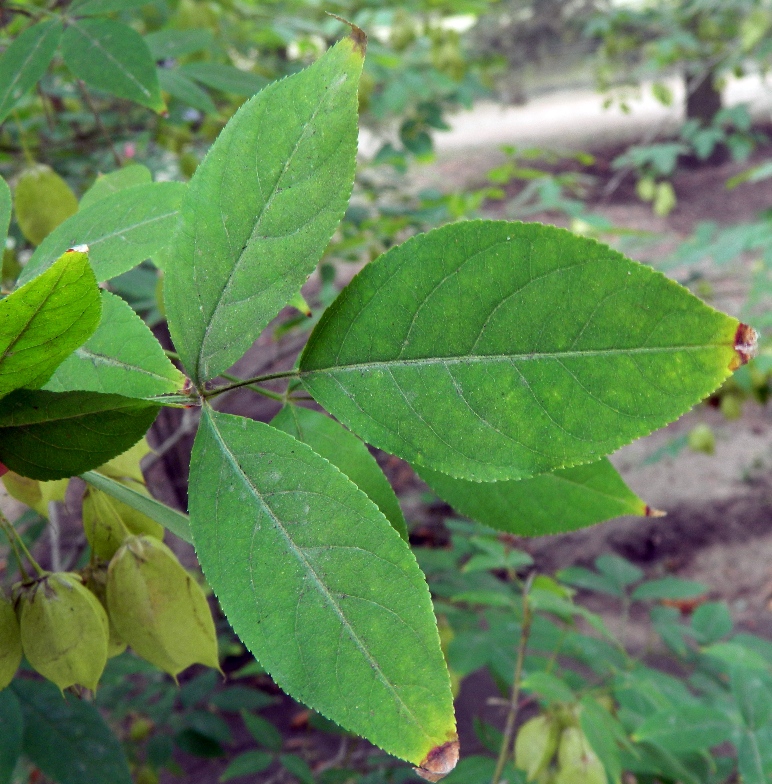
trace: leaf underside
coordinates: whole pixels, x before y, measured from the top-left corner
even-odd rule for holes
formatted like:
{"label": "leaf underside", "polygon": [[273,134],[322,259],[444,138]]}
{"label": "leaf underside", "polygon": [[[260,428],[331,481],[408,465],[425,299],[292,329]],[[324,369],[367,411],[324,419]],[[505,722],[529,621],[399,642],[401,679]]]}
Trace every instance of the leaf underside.
{"label": "leaf underside", "polygon": [[452,698],[428,590],[412,552],[371,501],[335,467],[293,437],[262,423],[205,410],[194,446],[190,482],[191,527],[200,563],[235,631],[283,689],[346,728],[366,738],[396,756],[419,764],[433,747],[455,738]]}
{"label": "leaf underside", "polygon": [[300,359],[301,378],[309,391],[335,417],[369,443],[411,461],[458,477],[482,481],[524,478],[596,459],[680,416],[719,385],[735,365],[737,321],[710,308],[673,281],[599,243],[547,225],[472,220],[437,229],[389,251],[359,273],[321,318]]}

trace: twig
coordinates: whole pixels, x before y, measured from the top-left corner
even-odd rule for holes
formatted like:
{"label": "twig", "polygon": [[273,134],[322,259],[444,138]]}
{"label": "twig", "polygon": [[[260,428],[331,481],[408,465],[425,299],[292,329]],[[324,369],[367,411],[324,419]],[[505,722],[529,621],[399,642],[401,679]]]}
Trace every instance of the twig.
{"label": "twig", "polygon": [[203,397],[208,399],[241,387],[250,386],[258,383],[277,379],[297,377],[299,374],[299,370],[291,370],[287,371],[282,371],[261,375],[246,379],[204,392]]}
{"label": "twig", "polygon": [[103,136],[113,156],[116,167],[120,168],[123,165],[119,154],[114,146],[111,138],[103,123],[101,118],[93,103],[86,87],[83,81],[79,79],[76,82],[80,95],[94,116],[95,122],[99,130]]}
{"label": "twig", "polygon": [[514,672],[513,684],[508,713],[498,759],[492,780],[492,784],[499,784],[504,767],[510,755],[513,743],[514,729],[519,707],[519,699],[523,666],[532,620],[532,615],[528,599],[528,595],[536,572],[531,572],[524,585],[522,595],[523,619],[520,638]]}

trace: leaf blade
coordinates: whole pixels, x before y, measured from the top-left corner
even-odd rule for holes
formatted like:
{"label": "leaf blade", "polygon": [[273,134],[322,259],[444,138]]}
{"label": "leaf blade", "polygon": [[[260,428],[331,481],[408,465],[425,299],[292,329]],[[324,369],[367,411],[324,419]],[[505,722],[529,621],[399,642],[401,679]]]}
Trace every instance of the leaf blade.
{"label": "leaf blade", "polygon": [[166,306],[171,335],[189,375],[198,382],[215,377],[243,354],[278,310],[287,303],[312,271],[345,210],[353,182],[356,147],[356,90],[364,56],[352,39],[344,39],[308,69],[264,89],[242,107],[216,141],[190,181],[182,209],[182,222],[167,270]]}
{"label": "leaf blade", "polygon": [[99,290],[86,253],[69,250],[45,273],[0,301],[0,398],[17,388],[42,386],[50,377],[61,362],[96,330],[101,314]]}
{"label": "leaf blade", "polygon": [[[409,549],[373,504],[346,477],[306,445],[265,424],[205,410],[196,439],[191,466],[191,526],[202,566],[238,634],[282,687],[340,724],[366,737],[393,754],[419,764],[434,746],[456,739],[449,682],[425,582]],[[203,492],[203,477],[217,477],[216,489]],[[253,586],[246,599],[244,585]]]}
{"label": "leaf blade", "polygon": [[102,290],[102,319],[94,334],[59,365],[43,388],[53,392],[81,390],[117,394],[134,398],[147,398],[178,392],[182,389],[185,379],[166,356],[160,344],[150,330],[129,304],[116,295]]}
{"label": "leaf blade", "polygon": [[300,359],[302,383],[327,410],[366,441],[421,466],[475,481],[527,478],[551,470],[593,461],[680,415],[714,389],[738,362],[734,348],[739,322],[708,307],[672,281],[598,243],[547,225],[471,220],[437,229],[394,248],[360,272],[321,318]]}

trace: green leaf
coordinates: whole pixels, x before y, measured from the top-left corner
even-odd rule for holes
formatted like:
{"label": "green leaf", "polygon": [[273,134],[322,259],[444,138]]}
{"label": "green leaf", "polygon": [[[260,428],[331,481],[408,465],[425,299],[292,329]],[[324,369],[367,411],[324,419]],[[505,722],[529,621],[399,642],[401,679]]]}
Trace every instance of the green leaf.
{"label": "green leaf", "polygon": [[22,750],[22,742],[24,726],[24,720],[19,702],[11,688],[0,690],[0,784],[11,784],[13,773]]}
{"label": "green leaf", "polygon": [[107,174],[100,174],[80,200],[79,209],[82,212],[97,202],[116,192],[132,187],[149,184],[152,182],[152,174],[148,168],[139,164],[131,164]]}
{"label": "green leaf", "polygon": [[266,79],[256,74],[240,70],[232,66],[212,63],[190,63],[179,68],[180,73],[187,78],[195,80],[208,87],[227,93],[244,96],[251,97],[266,85]]}
{"label": "green leaf", "polygon": [[155,64],[146,43],[137,32],[125,24],[107,19],[84,19],[70,22],[62,38],[62,53],[66,64],[76,76],[90,86],[138,103],[157,112],[163,112],[166,108],[161,96]]}
{"label": "green leaf", "polygon": [[598,557],[595,561],[595,565],[599,572],[605,576],[615,584],[620,590],[624,590],[631,585],[643,579],[645,574],[641,569],[622,557],[612,554],[605,554]]}
{"label": "green leaf", "polygon": [[217,108],[208,94],[191,80],[184,75],[177,69],[159,68],[158,73],[159,81],[161,88],[173,97],[194,108],[198,109],[206,114],[217,114]]}
{"label": "green leaf", "polygon": [[55,392],[17,390],[0,401],[0,461],[12,471],[34,479],[45,480],[59,479],[79,474],[99,466],[127,450],[142,437],[156,417],[159,407],[139,400],[90,392]]}
{"label": "green leaf", "polygon": [[694,612],[691,619],[692,630],[698,642],[705,645],[716,642],[731,632],[733,625],[731,615],[727,606],[724,602],[709,602],[699,606]]}
{"label": "green leaf", "polygon": [[646,515],[647,505],[630,490],[608,460],[604,458],[597,462],[540,475],[529,479],[481,483],[457,478],[423,467],[416,467],[417,473],[436,494],[460,513],[485,525],[521,536],[539,536],[575,530],[621,515]]}
{"label": "green leaf", "polygon": [[186,30],[162,29],[145,35],[144,38],[155,61],[178,58],[191,53],[209,49],[213,41],[213,33],[207,29],[190,29]]}
{"label": "green leaf", "polygon": [[178,371],[166,356],[160,344],[148,327],[127,303],[116,295],[103,291],[101,295],[102,303],[102,320],[95,333],[60,365],[43,388],[55,392],[82,390],[119,394],[134,398],[148,398],[181,391],[185,380],[184,374]]}
{"label": "green leaf", "polygon": [[754,731],[770,723],[772,719],[772,679],[768,673],[760,670],[750,669],[740,665],[730,668],[731,688],[744,722],[749,729]]}
{"label": "green leaf", "polygon": [[26,282],[42,272],[67,248],[80,244],[88,244],[90,261],[99,282],[107,280],[131,269],[149,257],[158,260],[158,255],[167,247],[179,217],[179,207],[187,187],[184,183],[162,182],[130,187],[105,197],[74,215],[62,224],[41,243],[22,272],[19,282]]}
{"label": "green leaf", "polygon": [[46,71],[59,43],[62,33],[62,23],[57,19],[41,22],[26,29],[10,44],[0,59],[0,123],[2,123],[22,96],[33,87]]}
{"label": "green leaf", "polygon": [[96,330],[101,314],[99,290],[86,253],[69,250],[46,272],[0,301],[0,397],[20,387],[40,387],[47,381],[60,363]]}
{"label": "green leaf", "polygon": [[638,727],[633,736],[636,742],[650,741],[668,751],[677,754],[708,749],[729,739],[733,731],[733,726],[728,715],[722,711],[700,705],[693,706],[680,706],[658,712],[648,718]]}
{"label": "green leaf", "polygon": [[768,726],[754,732],[747,731],[743,734],[738,745],[738,764],[743,784],[768,784],[772,776],[772,726]]}
{"label": "green leaf", "polygon": [[608,594],[620,598],[624,597],[625,593],[617,584],[606,576],[582,567],[575,566],[571,566],[558,571],[554,576],[559,580],[569,585],[573,586],[586,590]]}
{"label": "green leaf", "polygon": [[703,596],[709,592],[709,587],[700,582],[668,576],[663,578],[645,582],[638,586],[632,593],[633,601],[648,600],[677,599],[689,599]]}
{"label": "green leaf", "polygon": [[273,761],[273,755],[269,753],[253,750],[242,753],[233,759],[219,778],[219,782],[224,782],[234,778],[246,776],[259,773],[268,768]]}
{"label": "green leaf", "polygon": [[188,516],[162,503],[108,477],[96,471],[86,471],[81,476],[85,481],[159,523],[172,533],[187,542],[192,543]]}
{"label": "green leaf", "polygon": [[87,16],[128,10],[146,5],[152,0],[89,0],[78,5],[72,9],[77,16]]}
{"label": "green leaf", "polygon": [[233,686],[213,694],[208,700],[210,704],[225,712],[239,712],[247,710],[260,710],[273,704],[277,700],[259,689],[240,686]]}
{"label": "green leaf", "polygon": [[719,385],[739,360],[734,348],[739,322],[706,306],[680,285],[594,241],[551,226],[491,221],[468,221],[449,225],[412,239],[386,253],[359,273],[326,311],[311,336],[299,362],[303,384],[328,411],[366,441],[422,467],[473,480],[523,479],[559,468],[592,461],[678,417]]}
{"label": "green leaf", "polygon": [[4,179],[0,176],[0,259],[6,247],[6,243],[12,210],[12,200],[10,188]]}
{"label": "green leaf", "polygon": [[258,744],[273,751],[280,751],[282,747],[283,743],[281,734],[272,723],[260,716],[244,712],[242,718],[247,729],[254,739]]}
{"label": "green leaf", "polygon": [[167,268],[166,309],[173,340],[189,373],[199,384],[226,369],[246,351],[272,317],[288,302],[314,268],[346,208],[353,181],[357,140],[357,86],[363,59],[361,48],[350,38],[340,42],[310,68],[270,86],[241,107],[222,132],[189,183],[182,209],[182,222]]}
{"label": "green leaf", "polygon": [[455,725],[449,681],[426,583],[410,550],[374,504],[349,479],[305,444],[263,423],[205,410],[194,445],[190,479],[191,526],[200,563],[236,633],[284,690],[341,725],[400,757],[419,765],[433,748],[455,740]]}
{"label": "green leaf", "polygon": [[132,784],[132,779],[122,747],[93,704],[74,698],[64,698],[59,690],[51,683],[21,679],[17,679],[11,687],[21,703],[25,724],[23,745],[25,754],[45,774],[60,784]]}
{"label": "green leaf", "polygon": [[313,410],[293,405],[284,407],[272,421],[271,425],[290,434],[295,438],[309,445],[317,453],[337,467],[372,500],[406,542],[408,537],[405,519],[394,491],[372,455],[362,441],[329,417]]}
{"label": "green leaf", "polygon": [[581,701],[580,726],[591,747],[602,763],[606,773],[608,784],[615,784],[621,780],[622,768],[619,747],[620,743],[630,746],[623,728],[609,711],[592,698],[586,695]]}
{"label": "green leaf", "polygon": [[734,642],[719,642],[707,646],[702,649],[703,654],[716,658],[728,665],[741,666],[752,669],[762,670],[766,671],[769,667],[769,662],[762,654],[744,645]]}

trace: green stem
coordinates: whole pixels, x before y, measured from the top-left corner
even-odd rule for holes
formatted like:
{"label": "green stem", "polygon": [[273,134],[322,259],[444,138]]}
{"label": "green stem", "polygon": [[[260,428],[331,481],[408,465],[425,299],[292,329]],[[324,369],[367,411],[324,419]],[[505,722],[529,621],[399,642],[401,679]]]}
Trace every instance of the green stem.
{"label": "green stem", "polygon": [[82,80],[77,79],[76,83],[79,93],[93,115],[97,127],[104,138],[110,150],[117,168],[121,168],[122,164],[121,158],[113,144],[111,137],[104,125],[98,112],[92,101],[85,84]]}
{"label": "green stem", "polygon": [[28,580],[29,576],[24,567],[23,560],[19,551],[24,554],[39,578],[45,576],[47,572],[43,570],[31,554],[25,543],[14,527],[1,512],[0,514],[0,526],[5,532],[11,546],[17,559],[23,579]]}
{"label": "green stem", "polygon": [[524,584],[522,596],[523,614],[523,621],[514,672],[513,686],[509,706],[509,710],[496,767],[492,780],[492,784],[499,784],[504,767],[510,755],[510,751],[513,746],[514,732],[518,709],[524,659],[530,633],[532,618],[532,614],[528,600],[528,596],[535,573],[531,573]]}
{"label": "green stem", "polygon": [[242,380],[205,392],[203,397],[208,399],[235,389],[267,381],[285,378],[297,377],[299,374],[299,370],[290,370],[257,376],[249,379]]}
{"label": "green stem", "polygon": [[[277,393],[251,383],[248,388],[264,396],[278,401],[284,403],[286,402],[286,394]],[[227,373],[221,373],[220,376],[230,381],[238,383],[242,381],[242,379]]]}

